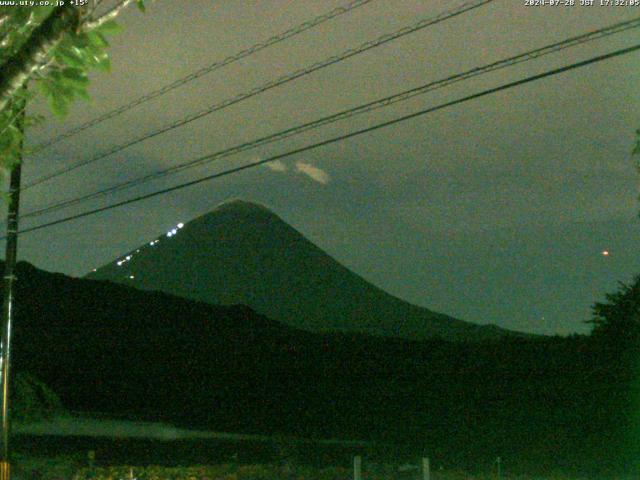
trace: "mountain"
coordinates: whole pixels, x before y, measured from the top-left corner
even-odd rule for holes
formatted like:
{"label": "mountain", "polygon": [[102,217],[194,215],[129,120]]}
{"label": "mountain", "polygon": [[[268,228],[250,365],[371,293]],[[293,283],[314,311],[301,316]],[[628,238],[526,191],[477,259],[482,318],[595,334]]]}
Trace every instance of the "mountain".
{"label": "mountain", "polygon": [[244,304],[269,317],[309,331],[346,331],[419,340],[436,337],[458,341],[491,339],[512,333],[490,325],[483,326],[466,322],[408,303],[381,290],[340,264],[267,208],[253,203],[236,200],[220,205],[211,212],[184,225],[180,223],[174,230],[143,245],[89,274],[86,278],[108,280],[146,290],[158,290],[191,299],[214,304]]}
{"label": "mountain", "polygon": [[[17,267],[16,316],[12,330],[12,370],[35,375],[57,394],[68,411],[95,411],[136,420],[164,421],[178,426],[240,433],[285,434],[317,438],[363,439],[405,443],[428,454],[436,464],[470,469],[491,464],[498,455],[508,460],[510,470],[522,469],[531,473],[617,466],[626,453],[625,432],[630,432],[635,380],[615,351],[606,350],[584,337],[505,338],[484,342],[413,341],[350,333],[314,334],[270,320],[245,306],[219,306],[190,300],[160,292],[149,292],[110,282],[81,279],[45,272],[23,262]],[[629,467],[637,468],[637,451],[629,454]],[[607,450],[607,462],[602,462],[603,444]]]}
{"label": "mountain", "polygon": [[[97,411],[117,414],[134,413],[144,419],[167,419],[191,425],[212,426],[220,430],[251,431],[261,427],[268,431],[277,430],[277,418],[266,420],[272,411],[294,416],[296,407],[286,398],[300,399],[289,387],[289,382],[298,383],[297,390],[304,390],[304,383],[296,372],[298,365],[290,359],[292,350],[310,341],[311,334],[295,330],[261,316],[244,306],[215,306],[157,292],[146,292],[108,282],[78,279],[42,271],[22,262],[18,265],[17,306],[13,332],[12,365],[19,370],[34,373],[60,396],[63,405],[72,411]],[[283,378],[272,384],[267,396],[265,379]],[[272,403],[279,399],[276,409]]]}

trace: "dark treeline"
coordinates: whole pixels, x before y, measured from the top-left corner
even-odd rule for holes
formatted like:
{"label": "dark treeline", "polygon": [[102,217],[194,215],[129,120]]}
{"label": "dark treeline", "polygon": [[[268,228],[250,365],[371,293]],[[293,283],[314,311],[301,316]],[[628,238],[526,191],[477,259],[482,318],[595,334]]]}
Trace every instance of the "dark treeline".
{"label": "dark treeline", "polygon": [[[63,275],[46,273],[22,262],[19,269],[18,311],[14,329],[14,368],[37,375],[58,394],[67,409],[128,414],[140,419],[169,421],[177,425],[237,432],[376,440],[431,457],[435,465],[486,471],[498,455],[511,472],[548,473],[553,471],[599,475],[638,472],[639,353],[636,287],[609,298],[609,303],[627,304],[627,310],[596,306],[596,332],[590,336],[519,338],[473,343],[452,343],[436,339],[420,342],[344,334],[313,334],[296,330],[258,315],[246,307],[222,307],[189,301],[161,293],[144,292],[106,282],[75,279]],[[633,322],[615,320],[635,314]]]}

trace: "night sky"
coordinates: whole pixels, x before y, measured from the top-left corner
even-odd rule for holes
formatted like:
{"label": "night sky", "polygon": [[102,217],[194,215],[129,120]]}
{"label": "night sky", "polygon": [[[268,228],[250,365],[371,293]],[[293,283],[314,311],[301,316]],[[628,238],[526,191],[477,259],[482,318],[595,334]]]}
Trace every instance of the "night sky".
{"label": "night sky", "polygon": [[[640,272],[638,179],[630,153],[640,120],[640,53],[637,52],[456,106],[265,166],[111,211],[23,236],[19,256],[41,268],[78,276],[157,236],[178,222],[187,222],[232,197],[265,204],[336,259],[371,282],[404,299],[465,320],[539,333],[587,332],[591,304]],[[522,0],[498,1],[299,79],[24,192],[22,212],[79,195],[487,63],[640,15],[640,7],[527,7]],[[52,118],[29,134],[33,145],[238,51],[348,2],[333,0],[158,1],[144,15],[132,7],[119,18],[126,30],[112,39],[112,74],[92,74],[91,103],[78,102],[64,122]],[[87,158],[292,71],[463,3],[450,1],[376,0],[369,4],[286,41],[197,80],[25,160],[24,182]],[[451,86],[389,107],[51,215],[23,221],[27,227],[285,151],[504,83],[638,43],[640,35],[633,30]]]}

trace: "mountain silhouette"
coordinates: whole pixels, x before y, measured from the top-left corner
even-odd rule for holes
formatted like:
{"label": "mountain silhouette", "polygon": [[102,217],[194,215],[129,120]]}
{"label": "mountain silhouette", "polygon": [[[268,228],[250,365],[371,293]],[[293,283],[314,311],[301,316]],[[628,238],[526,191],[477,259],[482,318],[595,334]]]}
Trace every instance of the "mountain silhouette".
{"label": "mountain silhouette", "polygon": [[[599,468],[636,467],[637,451],[626,449],[625,432],[636,431],[630,421],[637,396],[636,367],[637,350],[620,352],[595,339],[584,337],[507,337],[484,342],[415,341],[345,332],[318,334],[296,329],[262,316],[245,306],[217,306],[159,292],[150,292],[111,282],[73,278],[43,271],[23,262],[17,265],[16,314],[12,329],[12,367],[16,373],[35,375],[57,394],[68,411],[95,411],[117,418],[160,421],[182,427],[230,432],[381,441],[428,452],[433,460],[470,469],[500,454],[510,459],[509,467],[535,473],[583,468],[597,472]],[[608,462],[602,462],[602,445],[607,445]],[[610,478],[600,474],[590,478]]]}
{"label": "mountain silhouette", "polygon": [[108,280],[146,290],[157,290],[194,300],[223,305],[243,304],[268,317],[305,330],[316,332],[336,331],[355,332],[420,340],[436,337],[458,341],[491,339],[513,333],[490,325],[479,325],[459,320],[406,302],[385,292],[343,266],[264,206],[244,201],[235,200],[220,205],[211,212],[184,224],[90,273],[86,278]]}

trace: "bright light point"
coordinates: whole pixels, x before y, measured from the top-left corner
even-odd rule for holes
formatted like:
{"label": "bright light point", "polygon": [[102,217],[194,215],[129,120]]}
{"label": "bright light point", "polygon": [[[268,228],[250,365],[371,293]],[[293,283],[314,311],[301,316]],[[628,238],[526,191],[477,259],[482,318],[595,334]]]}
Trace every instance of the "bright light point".
{"label": "bright light point", "polygon": [[183,228],[184,226],[184,224],[182,223],[180,223],[176,226],[179,228]]}
{"label": "bright light point", "polygon": [[603,256],[609,256],[609,252],[608,250],[604,250],[602,253]]}
{"label": "bright light point", "polygon": [[126,256],[126,259],[127,261],[131,259],[131,255],[127,255],[129,256]]}
{"label": "bright light point", "polygon": [[137,248],[136,253],[139,253],[140,251],[140,249],[138,249]]}
{"label": "bright light point", "polygon": [[134,279],[135,278],[134,275],[130,275],[129,277],[130,279]]}
{"label": "bright light point", "polygon": [[171,233],[175,235],[177,233],[177,229],[172,229]]}
{"label": "bright light point", "polygon": [[168,232],[166,236],[169,237],[170,237],[174,234],[172,232]]}
{"label": "bright light point", "polygon": [[122,261],[118,261],[117,264],[119,266],[121,266],[123,262]]}
{"label": "bright light point", "polygon": [[94,272],[96,272],[98,270],[94,268],[93,271]]}
{"label": "bright light point", "polygon": [[152,246],[156,243],[154,242],[150,242],[149,245]]}

